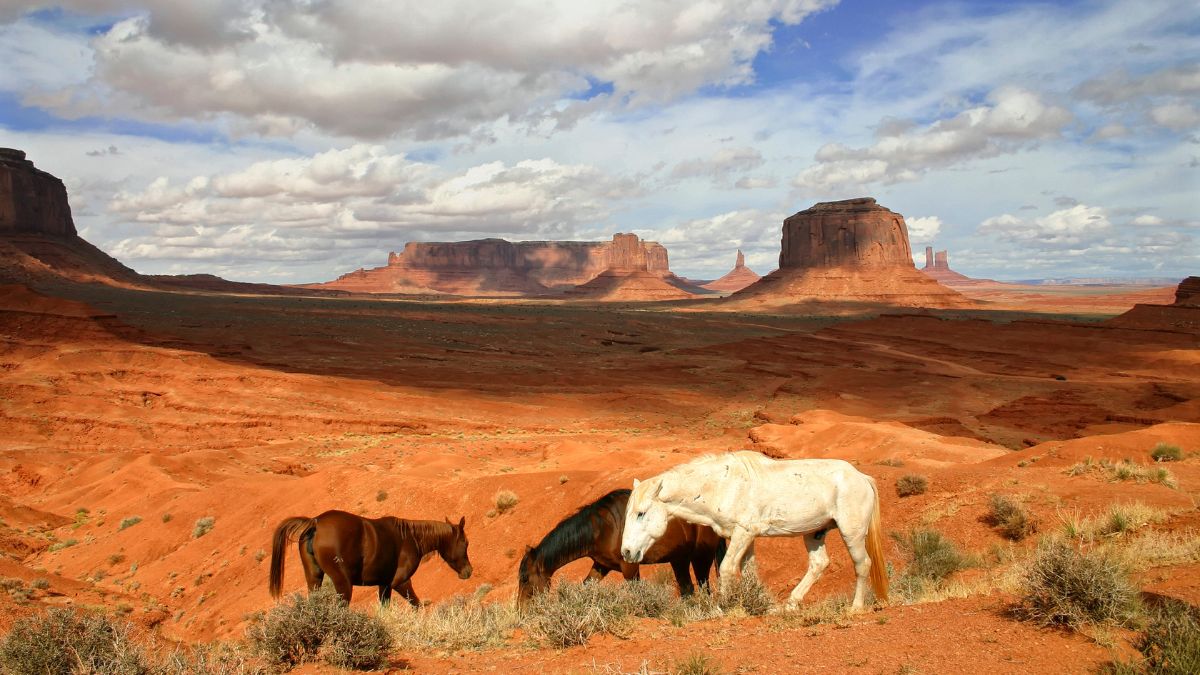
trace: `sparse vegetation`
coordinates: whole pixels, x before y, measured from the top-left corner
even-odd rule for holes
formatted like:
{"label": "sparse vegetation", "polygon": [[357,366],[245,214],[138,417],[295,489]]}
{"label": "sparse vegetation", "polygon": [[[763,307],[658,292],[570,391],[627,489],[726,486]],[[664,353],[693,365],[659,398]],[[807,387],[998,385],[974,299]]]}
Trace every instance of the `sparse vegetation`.
{"label": "sparse vegetation", "polygon": [[985,516],[985,522],[994,527],[1005,537],[1014,541],[1019,541],[1037,531],[1037,523],[1022,504],[1014,498],[997,494],[993,494],[990,499],[989,511]]}
{"label": "sparse vegetation", "polygon": [[928,485],[928,481],[924,476],[916,474],[909,474],[899,478],[896,483],[896,488],[897,494],[901,497],[905,497],[923,494],[927,491]]}
{"label": "sparse vegetation", "polygon": [[762,583],[757,574],[751,571],[747,571],[731,582],[721,584],[716,597],[718,605],[724,612],[739,609],[752,616],[765,615],[771,608],[774,603],[774,598],[768,588]]}
{"label": "sparse vegetation", "polygon": [[110,565],[115,565],[125,561],[126,557],[123,553],[115,553],[108,556],[107,561]]}
{"label": "sparse vegetation", "polygon": [[118,528],[119,531],[126,529],[142,522],[142,517],[135,515],[124,518],[120,522]]}
{"label": "sparse vegetation", "polygon": [[564,474],[559,476],[558,481],[560,484],[564,484],[568,482],[569,478],[568,476]]}
{"label": "sparse vegetation", "polygon": [[1182,450],[1179,446],[1166,443],[1160,441],[1152,450],[1150,454],[1152,459],[1157,462],[1163,462],[1180,461],[1184,458]]}
{"label": "sparse vegetation", "polygon": [[386,501],[388,497],[388,493],[382,489],[377,492],[376,497],[376,502],[382,502]]}
{"label": "sparse vegetation", "polygon": [[447,602],[427,607],[415,608],[405,602],[395,602],[380,616],[391,635],[395,646],[402,650],[419,650],[438,649],[450,651],[487,649],[503,645],[520,623],[520,617],[515,608],[507,603],[482,603],[482,598],[491,588],[484,585],[472,596],[456,596]]}
{"label": "sparse vegetation", "polygon": [[625,636],[632,611],[627,598],[621,591],[621,586],[594,582],[586,582],[581,584],[560,583],[547,592],[536,597],[532,604],[527,626],[531,633],[549,646],[560,648],[584,644],[595,633],[607,633],[619,636]]}
{"label": "sparse vegetation", "polygon": [[718,664],[709,656],[700,652],[693,652],[675,665],[671,672],[674,675],[718,675],[722,672]]}
{"label": "sparse vegetation", "polygon": [[876,462],[877,465],[893,467],[904,467],[904,462],[897,458],[887,458]]}
{"label": "sparse vegetation", "polygon": [[234,643],[216,643],[212,644],[200,644],[185,648],[180,647],[166,657],[165,661],[156,671],[162,675],[265,675],[272,672],[242,645]]}
{"label": "sparse vegetation", "polygon": [[161,520],[164,524],[171,521],[173,517],[171,513],[165,513],[161,515]]}
{"label": "sparse vegetation", "polygon": [[1177,485],[1174,475],[1164,467],[1153,467],[1140,465],[1127,459],[1115,463],[1107,459],[1096,461],[1089,457],[1066,470],[1067,475],[1074,476],[1090,473],[1098,473],[1107,480],[1114,482],[1119,481],[1134,481],[1138,483],[1157,483],[1174,489]]}
{"label": "sparse vegetation", "polygon": [[138,675],[151,672],[143,651],[130,640],[126,624],[113,622],[103,614],[56,608],[43,614],[18,620],[0,643],[0,671],[14,675],[43,675],[47,673],[84,673]]}
{"label": "sparse vegetation", "polygon": [[514,508],[519,502],[519,498],[517,494],[510,490],[501,490],[496,493],[493,498],[493,503],[497,514],[502,514],[507,512]]}
{"label": "sparse vegetation", "polygon": [[211,516],[206,516],[198,519],[195,523],[192,534],[192,539],[197,539],[209,533],[215,525],[215,518]]}
{"label": "sparse vegetation", "polygon": [[973,561],[958,550],[953,543],[936,530],[928,529],[915,529],[904,535],[892,534],[893,538],[899,543],[909,560],[909,564],[895,584],[896,590],[906,601],[913,602],[919,600],[931,590],[940,586],[949,576],[972,565]]}
{"label": "sparse vegetation", "polygon": [[1141,668],[1127,667],[1128,671],[1167,675],[1191,675],[1200,672],[1200,612],[1185,603],[1173,599],[1169,599],[1149,612],[1149,621],[1135,645],[1144,658]]}
{"label": "sparse vegetation", "polygon": [[1136,592],[1124,567],[1114,555],[1103,549],[1085,550],[1076,545],[1060,541],[1048,541],[1040,545],[1025,570],[1021,611],[1024,616],[1043,625],[1060,624],[1076,628],[1088,623],[1108,623],[1123,624],[1133,617],[1137,607]]}
{"label": "sparse vegetation", "polygon": [[254,556],[255,561],[261,563],[267,556],[267,552],[263,549],[259,549]]}
{"label": "sparse vegetation", "polygon": [[323,587],[307,596],[295,595],[288,601],[277,605],[268,613],[256,619],[247,632],[251,644],[272,665],[288,668],[303,663],[320,659],[338,668],[373,669],[383,664],[391,644],[391,638],[385,625],[379,618],[351,610],[331,588]]}
{"label": "sparse vegetation", "polygon": [[53,543],[47,548],[51,552],[56,552],[78,544],[77,539],[69,539]]}

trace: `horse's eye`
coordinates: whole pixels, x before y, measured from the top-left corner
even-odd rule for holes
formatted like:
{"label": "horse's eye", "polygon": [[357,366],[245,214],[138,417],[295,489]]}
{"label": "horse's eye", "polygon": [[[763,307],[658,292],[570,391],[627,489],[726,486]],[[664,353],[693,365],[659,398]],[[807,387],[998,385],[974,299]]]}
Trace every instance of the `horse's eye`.
{"label": "horse's eye", "polygon": [[637,520],[641,521],[644,517],[646,512],[642,511],[642,512],[637,513]]}

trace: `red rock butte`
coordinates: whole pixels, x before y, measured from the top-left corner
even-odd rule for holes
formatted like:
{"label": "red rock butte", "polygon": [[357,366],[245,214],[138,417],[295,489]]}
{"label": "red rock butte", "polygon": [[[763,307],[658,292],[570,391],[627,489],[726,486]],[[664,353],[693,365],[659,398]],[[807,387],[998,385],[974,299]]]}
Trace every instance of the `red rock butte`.
{"label": "red rock butte", "polygon": [[819,203],[786,219],[783,224],[779,269],[730,297],[734,306],[748,306],[829,303],[945,308],[973,306],[973,302],[955,291],[920,273],[913,263],[907,229],[903,216],[877,204],[873,197]]}
{"label": "red rock butte", "polygon": [[736,292],[758,281],[761,277],[745,265],[744,254],[738,249],[734,269],[718,279],[702,285],[706,289],[721,292]]}
{"label": "red rock butte", "polygon": [[544,241],[509,242],[500,238],[457,242],[408,242],[401,253],[389,253],[388,266],[371,269],[359,269],[326,283],[312,284],[307,287],[371,293],[438,293],[462,295],[497,295],[504,296],[537,295],[566,291],[592,280],[607,270],[643,271],[661,277],[670,275],[667,250],[661,244],[641,240],[634,234],[617,233],[610,242]]}
{"label": "red rock butte", "polygon": [[926,261],[925,266],[919,271],[939,282],[948,286],[965,285],[971,285],[983,283],[996,283],[989,280],[974,279],[951,269],[948,260],[948,251],[944,250],[935,253],[931,246],[927,246],[925,250]]}
{"label": "red rock butte", "polygon": [[1169,305],[1161,304],[1137,304],[1132,308],[1120,315],[1108,320],[1107,324],[1117,327],[1190,333],[1200,335],[1200,277],[1190,276],[1181,281],[1176,289],[1174,303]]}

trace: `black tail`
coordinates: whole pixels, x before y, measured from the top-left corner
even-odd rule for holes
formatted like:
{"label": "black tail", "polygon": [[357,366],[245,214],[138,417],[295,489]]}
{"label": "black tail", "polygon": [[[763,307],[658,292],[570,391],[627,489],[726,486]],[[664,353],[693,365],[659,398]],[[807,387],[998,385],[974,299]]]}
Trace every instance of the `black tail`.
{"label": "black tail", "polygon": [[717,569],[719,570],[727,551],[727,540],[724,538],[719,538],[715,551],[715,558],[714,562]]}
{"label": "black tail", "polygon": [[273,537],[269,584],[269,590],[272,597],[277,599],[280,595],[284,576],[285,548],[289,541],[308,536],[311,531],[315,530],[316,524],[315,519],[304,517],[294,517],[284,520],[276,529]]}

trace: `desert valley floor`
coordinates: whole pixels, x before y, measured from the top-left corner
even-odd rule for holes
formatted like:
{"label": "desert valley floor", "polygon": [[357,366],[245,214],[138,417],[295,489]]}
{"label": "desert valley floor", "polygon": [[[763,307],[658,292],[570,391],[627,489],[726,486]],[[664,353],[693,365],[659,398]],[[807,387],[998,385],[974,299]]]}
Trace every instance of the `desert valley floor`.
{"label": "desert valley floor", "polygon": [[[891,310],[866,318],[713,311],[707,301],[633,304],[236,295],[155,291],[67,283],[0,287],[0,577],[50,581],[29,603],[0,593],[0,630],[51,603],[117,608],[171,640],[206,641],[241,637],[248,614],[271,607],[264,554],[280,519],[332,509],[411,518],[466,517],[475,576],[464,582],[437,559],[422,566],[413,583],[422,598],[437,602],[490,585],[486,601],[511,602],[520,554],[561,518],[585,502],[699,454],[749,448],[777,457],[834,457],[849,460],[880,483],[887,532],[934,527],[980,560],[937,601],[881,607],[834,624],[802,625],[783,616],[721,618],[680,627],[646,619],[626,638],[603,636],[566,650],[533,649],[516,634],[506,648],[456,654],[396,653],[391,666],[426,672],[654,672],[699,649],[729,672],[781,672],[797,667],[819,672],[1082,672],[1133,654],[1126,631],[1100,637],[1042,628],[1013,619],[1004,563],[1036,547],[1036,536],[1011,544],[982,520],[993,493],[1021,499],[1047,532],[1065,518],[1099,514],[1115,503],[1142,502],[1168,514],[1153,530],[1185,541],[1200,528],[1200,340],[1196,334],[1106,321],[1138,302],[1171,303],[1173,289],[1038,292],[998,286],[963,291],[986,302],[978,310]],[[1169,466],[1178,485],[1108,481],[1094,471],[1070,476],[1066,469],[1088,458],[1150,462],[1149,451],[1162,441],[1191,454]],[[807,568],[802,540],[763,539],[758,543],[758,571],[774,593],[783,598]],[[1138,568],[1136,578],[1143,591],[1200,603],[1200,564],[1192,562]],[[854,574],[844,547],[834,536],[830,568],[808,597],[813,601],[849,594]],[[894,483],[911,472],[929,479],[927,493],[900,499]],[[301,591],[304,575],[290,546],[285,590]],[[516,507],[495,515],[492,496],[502,489],[517,493]],[[356,588],[354,606],[373,610],[374,589]],[[215,519],[210,534],[193,539],[193,525],[204,516]],[[560,572],[561,578],[581,579],[588,566],[581,560]],[[889,539],[888,559],[898,569],[905,565],[901,550]]]}

